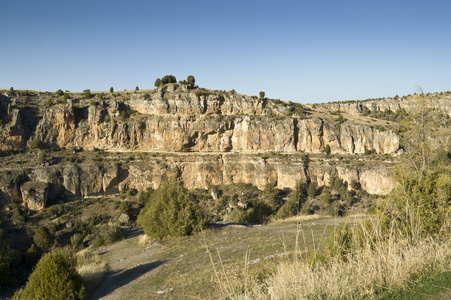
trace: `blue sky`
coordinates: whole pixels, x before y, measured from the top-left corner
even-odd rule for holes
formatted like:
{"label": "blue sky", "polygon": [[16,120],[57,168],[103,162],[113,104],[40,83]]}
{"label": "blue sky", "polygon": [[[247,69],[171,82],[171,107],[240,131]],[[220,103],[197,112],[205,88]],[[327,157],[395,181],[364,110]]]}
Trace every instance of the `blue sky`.
{"label": "blue sky", "polygon": [[250,95],[258,95],[259,91],[265,91],[267,97],[306,103],[383,97],[412,94],[419,85],[427,92],[451,90],[451,0],[403,1],[368,0],[350,1],[343,0],[277,1],[242,1],[194,0],[190,1],[84,0],[73,1],[57,0],[0,0],[0,88],[10,88],[49,91],[60,89],[73,91],[92,90],[108,90],[112,85],[115,90],[152,88],[156,78],[172,73],[179,81],[193,74],[198,85],[205,88],[231,90]]}

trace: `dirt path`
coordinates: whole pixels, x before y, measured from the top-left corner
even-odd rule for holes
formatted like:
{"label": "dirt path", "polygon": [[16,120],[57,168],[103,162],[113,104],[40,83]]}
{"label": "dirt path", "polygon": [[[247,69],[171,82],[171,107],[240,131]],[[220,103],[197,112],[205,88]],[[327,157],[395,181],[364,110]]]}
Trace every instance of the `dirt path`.
{"label": "dirt path", "polygon": [[142,229],[132,228],[126,232],[126,239],[120,242],[99,251],[100,255],[105,254],[105,258],[107,258],[109,263],[109,272],[106,278],[89,299],[115,299],[120,300],[128,298],[123,288],[135,280],[146,277],[147,273],[151,272],[163,264],[165,262],[158,260],[156,261],[152,259],[152,256],[159,251],[159,245],[155,244],[144,249],[137,245],[137,236],[143,233]]}

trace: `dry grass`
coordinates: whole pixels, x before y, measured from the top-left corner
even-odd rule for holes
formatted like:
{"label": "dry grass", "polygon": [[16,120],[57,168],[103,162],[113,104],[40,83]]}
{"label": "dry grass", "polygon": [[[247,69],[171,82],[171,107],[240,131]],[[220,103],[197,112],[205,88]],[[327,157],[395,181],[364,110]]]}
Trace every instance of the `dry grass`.
{"label": "dry grass", "polygon": [[371,227],[374,231],[368,231],[368,223],[361,222],[351,230],[359,230],[360,236],[364,241],[363,245],[345,256],[333,255],[324,261],[308,262],[300,251],[298,255],[286,259],[278,264],[274,273],[269,275],[265,280],[258,282],[248,277],[240,282],[235,281],[226,285],[224,277],[234,277],[218,271],[217,279],[223,282],[221,288],[225,297],[235,299],[375,299],[378,292],[405,289],[413,278],[427,274],[443,272],[451,269],[451,240],[447,238],[406,239],[393,233],[387,238],[382,237],[376,226]]}
{"label": "dry grass", "polygon": [[108,271],[108,267],[107,262],[103,260],[96,253],[95,255],[91,254],[85,249],[76,254],[77,264],[77,271],[81,277],[88,294],[92,293],[103,281]]}
{"label": "dry grass", "polygon": [[319,219],[327,217],[326,216],[315,214],[313,215],[297,215],[293,216],[283,219],[275,219],[271,220],[271,223],[274,224],[293,223],[299,223],[314,220]]}
{"label": "dry grass", "polygon": [[376,291],[383,289],[395,289],[404,288],[412,276],[432,272],[439,272],[450,267],[451,251],[451,243],[429,240],[425,240],[414,246],[402,241],[394,245],[382,244],[375,250],[366,248],[360,253],[351,257],[346,261],[335,259],[327,263],[313,266],[303,261],[296,263],[289,261],[283,262],[278,266],[276,274],[271,277],[263,284],[253,286],[246,294],[251,298],[292,299],[346,299],[350,298],[365,299],[376,297]]}
{"label": "dry grass", "polygon": [[142,234],[138,236],[138,246],[142,248],[145,248],[148,244],[150,239],[149,238],[146,234]]}

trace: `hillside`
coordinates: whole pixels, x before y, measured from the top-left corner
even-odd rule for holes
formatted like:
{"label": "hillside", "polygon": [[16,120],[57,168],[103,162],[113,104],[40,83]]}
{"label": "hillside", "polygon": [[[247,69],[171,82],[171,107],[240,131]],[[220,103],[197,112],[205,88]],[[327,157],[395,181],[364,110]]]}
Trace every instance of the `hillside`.
{"label": "hillside", "polygon": [[[344,104],[328,104],[305,106],[295,103],[237,94],[233,91],[216,91],[204,89],[189,89],[186,85],[169,84],[157,89],[127,92],[101,92],[73,93],[69,92],[1,91],[0,102],[2,125],[0,129],[0,149],[4,158],[1,163],[5,171],[0,179],[1,203],[8,204],[11,198],[23,196],[22,186],[26,181],[43,195],[42,204],[62,196],[66,197],[99,195],[131,189],[143,190],[148,187],[156,188],[161,182],[171,178],[181,178],[188,188],[207,188],[211,185],[243,182],[255,184],[261,189],[268,182],[274,183],[279,189],[294,187],[298,180],[312,181],[321,186],[327,183],[331,174],[337,175],[347,182],[355,181],[371,194],[385,194],[395,186],[390,179],[390,165],[402,151],[396,130],[398,126],[395,118],[391,121],[376,119],[375,113],[365,115],[345,108]],[[446,102],[447,93],[441,99],[438,103]],[[445,114],[448,108],[438,106]]]}
{"label": "hillside", "polygon": [[[409,114],[411,97],[306,105],[261,97],[241,95],[233,91],[212,90],[171,83],[152,90],[111,92],[49,92],[0,90],[0,214],[1,218],[0,247],[5,240],[11,248],[4,248],[10,259],[7,263],[14,271],[15,287],[24,282],[40,256],[51,249],[69,245],[76,251],[87,247],[95,248],[116,241],[122,234],[119,225],[136,226],[136,219],[147,198],[164,182],[178,180],[184,185],[208,213],[211,223],[262,223],[296,214],[329,214],[335,216],[365,212],[398,185],[393,176],[393,167],[404,154],[403,143],[398,133]],[[449,113],[450,92],[427,95],[429,103],[434,110],[434,120],[437,142],[448,143],[451,135]],[[111,260],[110,267],[118,267]]]}

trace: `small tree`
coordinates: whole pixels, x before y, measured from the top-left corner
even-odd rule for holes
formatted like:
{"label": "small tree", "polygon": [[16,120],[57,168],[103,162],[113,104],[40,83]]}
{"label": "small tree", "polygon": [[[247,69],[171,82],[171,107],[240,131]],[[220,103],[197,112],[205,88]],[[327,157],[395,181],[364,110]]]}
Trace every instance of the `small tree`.
{"label": "small tree", "polygon": [[331,153],[331,149],[329,145],[327,143],[324,149],[324,153],[325,151],[326,155],[330,155]]}
{"label": "small tree", "polygon": [[264,191],[265,201],[271,208],[274,212],[276,210],[278,202],[277,204],[277,201],[278,191],[274,184],[270,182],[268,182],[264,187]]}
{"label": "small tree", "polygon": [[11,281],[11,270],[10,265],[12,260],[11,255],[10,247],[6,240],[3,237],[3,232],[0,228],[0,290],[10,285]]}
{"label": "small tree", "polygon": [[76,263],[72,253],[67,250],[60,249],[54,252],[45,254],[39,261],[34,271],[30,276],[24,289],[19,291],[14,295],[13,299],[72,299],[85,299],[85,289],[83,285],[81,277],[78,274],[75,267]]}
{"label": "small tree", "polygon": [[177,82],[176,77],[172,75],[168,75],[164,76],[161,80],[163,84],[164,86],[164,84],[175,83]]}
{"label": "small tree", "polygon": [[114,91],[113,87],[110,87],[110,91],[109,89],[110,93],[111,93],[115,92]]}
{"label": "small tree", "polygon": [[259,95],[260,97],[260,99],[264,99],[265,97],[265,92],[264,91],[260,91]]}
{"label": "small tree", "polygon": [[313,182],[309,182],[311,183],[308,185],[307,193],[309,198],[311,199],[315,197],[316,195],[316,187],[314,183]]}
{"label": "small tree", "polygon": [[60,89],[58,90],[57,90],[55,94],[58,96],[61,96],[65,93]]}
{"label": "small tree", "polygon": [[155,87],[159,87],[161,84],[161,79],[159,78],[157,78],[154,84]]}
{"label": "small tree", "polygon": [[48,228],[41,225],[40,225],[36,231],[33,237],[33,240],[37,247],[43,252],[48,252],[50,249],[53,243],[52,237]]}
{"label": "small tree", "polygon": [[198,200],[184,188],[182,184],[177,182],[163,183],[157,190],[150,194],[150,198],[146,203],[145,207],[141,211],[137,220],[138,225],[142,227],[148,236],[154,238],[162,239],[168,236],[186,236],[198,231],[207,226],[208,222],[205,210],[199,206]]}
{"label": "small tree", "polygon": [[306,186],[302,180],[297,182],[295,187],[290,193],[288,196],[289,200],[288,201],[296,205],[296,209],[299,213],[300,208],[301,210],[302,204],[306,201],[307,191]]}
{"label": "small tree", "polygon": [[190,86],[190,87],[194,87],[195,81],[195,79],[193,75],[189,75],[187,78],[187,81]]}
{"label": "small tree", "polygon": [[90,99],[92,96],[90,89],[85,89],[83,92],[83,98],[86,99]]}
{"label": "small tree", "polygon": [[139,87],[137,85],[135,88],[135,91],[139,91]]}

